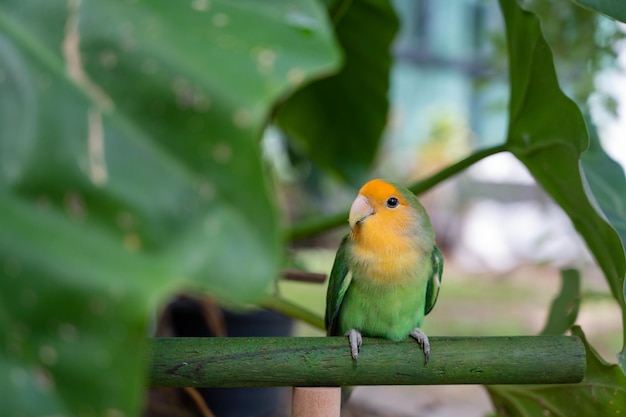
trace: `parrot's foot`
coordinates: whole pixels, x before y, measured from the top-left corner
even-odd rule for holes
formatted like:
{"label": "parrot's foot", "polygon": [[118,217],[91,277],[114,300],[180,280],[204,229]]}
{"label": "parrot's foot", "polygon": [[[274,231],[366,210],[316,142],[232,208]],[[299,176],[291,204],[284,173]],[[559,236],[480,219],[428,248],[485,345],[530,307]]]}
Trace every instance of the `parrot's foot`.
{"label": "parrot's foot", "polygon": [[418,343],[423,350],[425,357],[425,366],[428,362],[430,357],[430,344],[427,335],[418,328],[414,328],[410,333],[410,336],[414,338]]}
{"label": "parrot's foot", "polygon": [[345,334],[349,339],[351,350],[351,355],[354,361],[355,365],[357,364],[358,356],[360,349],[362,345],[362,336],[360,332],[354,329],[352,329],[345,333]]}

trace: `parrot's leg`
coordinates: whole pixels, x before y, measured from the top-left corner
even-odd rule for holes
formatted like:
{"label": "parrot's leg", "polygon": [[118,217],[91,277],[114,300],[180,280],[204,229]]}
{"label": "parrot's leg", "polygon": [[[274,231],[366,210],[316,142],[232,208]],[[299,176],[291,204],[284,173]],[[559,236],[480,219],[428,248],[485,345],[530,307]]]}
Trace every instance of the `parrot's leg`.
{"label": "parrot's leg", "polygon": [[430,345],[429,340],[426,334],[417,327],[410,332],[410,336],[414,338],[422,348],[425,356],[425,366],[428,362],[430,357]]}
{"label": "parrot's leg", "polygon": [[355,365],[358,359],[359,350],[362,344],[362,336],[360,332],[354,329],[351,329],[345,334],[349,339],[351,350],[351,355],[355,363]]}

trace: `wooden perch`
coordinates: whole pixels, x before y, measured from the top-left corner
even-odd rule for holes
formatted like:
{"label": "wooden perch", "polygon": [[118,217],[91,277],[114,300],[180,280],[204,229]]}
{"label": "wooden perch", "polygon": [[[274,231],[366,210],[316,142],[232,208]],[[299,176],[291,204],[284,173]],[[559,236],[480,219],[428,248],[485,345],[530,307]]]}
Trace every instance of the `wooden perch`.
{"label": "wooden perch", "polygon": [[187,338],[152,338],[149,359],[149,385],[156,387],[227,387],[381,385],[489,384],[541,384],[581,382],[585,371],[585,348],[580,339],[572,336],[521,336],[517,337],[431,337],[431,360],[425,367],[423,353],[415,341],[393,342],[375,338],[364,338],[358,364],[354,367],[346,337]]}

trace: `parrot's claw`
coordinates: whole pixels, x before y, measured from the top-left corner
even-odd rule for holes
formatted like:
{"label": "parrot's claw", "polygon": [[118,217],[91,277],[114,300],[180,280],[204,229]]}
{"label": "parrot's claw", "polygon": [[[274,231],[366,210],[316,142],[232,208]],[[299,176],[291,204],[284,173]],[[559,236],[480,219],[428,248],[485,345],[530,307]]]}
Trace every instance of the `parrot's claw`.
{"label": "parrot's claw", "polygon": [[427,335],[418,328],[414,328],[410,333],[410,336],[414,338],[418,343],[423,350],[425,357],[425,361],[424,366],[429,362],[430,354],[430,344]]}
{"label": "parrot's claw", "polygon": [[362,336],[360,332],[354,329],[351,329],[345,334],[349,339],[351,350],[351,355],[354,361],[355,365],[357,364],[359,351],[362,344]]}

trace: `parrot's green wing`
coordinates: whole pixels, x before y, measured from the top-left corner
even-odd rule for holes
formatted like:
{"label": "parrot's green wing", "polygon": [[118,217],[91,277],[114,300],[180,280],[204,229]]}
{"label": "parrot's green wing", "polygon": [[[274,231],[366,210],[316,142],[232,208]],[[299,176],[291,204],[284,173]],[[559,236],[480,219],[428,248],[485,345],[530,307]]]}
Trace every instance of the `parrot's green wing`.
{"label": "parrot's green wing", "polygon": [[349,269],[346,257],[346,247],[348,244],[348,236],[345,236],[337,252],[336,257],[331,272],[328,285],[326,301],[325,324],[328,336],[338,335],[339,317],[340,310],[343,299],[352,280],[352,274]]}
{"label": "parrot's green wing", "polygon": [[427,285],[425,304],[425,314],[428,314],[432,310],[436,303],[442,281],[443,263],[443,257],[440,249],[435,245],[431,256],[432,266],[432,270],[430,278]]}

